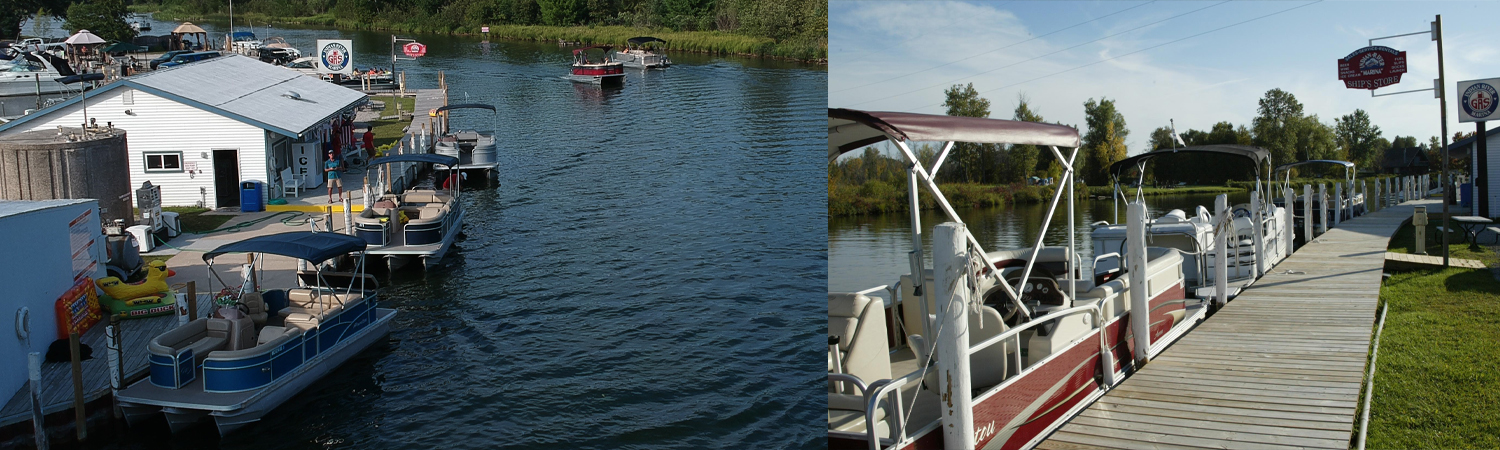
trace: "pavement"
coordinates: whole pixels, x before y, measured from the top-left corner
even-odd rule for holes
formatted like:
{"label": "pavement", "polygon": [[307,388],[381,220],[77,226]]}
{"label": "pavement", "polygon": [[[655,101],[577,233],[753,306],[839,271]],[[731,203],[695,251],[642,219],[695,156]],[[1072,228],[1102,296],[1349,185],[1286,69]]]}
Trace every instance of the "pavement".
{"label": "pavement", "polygon": [[[329,223],[326,214],[316,213],[267,211],[235,214],[224,226],[259,220],[258,222],[232,232],[227,231],[208,234],[180,234],[142,256],[172,256],[165,264],[176,274],[167,279],[169,285],[185,284],[190,281],[195,282],[196,293],[205,293],[224,288],[226,284],[237,287],[242,281],[240,271],[248,256],[230,254],[217,257],[211,273],[202,255],[222,245],[254,237],[287,232],[312,230],[311,221],[317,221],[319,229],[327,229],[330,224],[336,232],[344,230],[343,214],[334,213]],[[258,264],[257,278],[260,289],[297,286],[296,273],[300,261],[293,258],[274,255],[264,255],[265,260]]]}

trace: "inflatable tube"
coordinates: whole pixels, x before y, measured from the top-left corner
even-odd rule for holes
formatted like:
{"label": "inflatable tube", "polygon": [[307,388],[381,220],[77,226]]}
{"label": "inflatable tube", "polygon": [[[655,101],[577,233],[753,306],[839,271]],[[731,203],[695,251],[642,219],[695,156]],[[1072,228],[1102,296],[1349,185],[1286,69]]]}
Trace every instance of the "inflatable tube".
{"label": "inflatable tube", "polygon": [[[99,302],[102,308],[108,311],[111,316],[123,319],[134,319],[152,317],[171,314],[175,314],[175,292],[169,291],[164,295],[124,300],[119,300],[107,295],[99,295]],[[153,299],[156,301],[143,301],[143,299]]]}

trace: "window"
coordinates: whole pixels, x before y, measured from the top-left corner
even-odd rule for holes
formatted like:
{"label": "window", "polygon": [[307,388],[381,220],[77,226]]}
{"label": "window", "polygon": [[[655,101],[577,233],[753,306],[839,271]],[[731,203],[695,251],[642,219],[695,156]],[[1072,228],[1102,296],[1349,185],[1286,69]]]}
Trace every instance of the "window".
{"label": "window", "polygon": [[149,152],[144,154],[145,158],[145,172],[182,172],[182,152]]}

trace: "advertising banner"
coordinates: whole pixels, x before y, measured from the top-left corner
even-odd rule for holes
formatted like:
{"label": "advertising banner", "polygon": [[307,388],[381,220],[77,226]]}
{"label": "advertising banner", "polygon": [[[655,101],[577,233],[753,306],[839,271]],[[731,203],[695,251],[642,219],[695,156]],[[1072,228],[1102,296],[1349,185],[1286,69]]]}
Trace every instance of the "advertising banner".
{"label": "advertising banner", "polygon": [[1459,122],[1481,122],[1500,119],[1496,114],[1497,104],[1497,87],[1500,87],[1500,78],[1460,81],[1457,86],[1458,114]]}
{"label": "advertising banner", "polygon": [[1382,46],[1371,46],[1356,50],[1344,58],[1338,60],[1339,79],[1344,81],[1347,88],[1375,90],[1381,87],[1398,84],[1402,74],[1406,72],[1406,52]]}
{"label": "advertising banner", "polygon": [[352,40],[325,40],[319,39],[316,46],[316,69],[319,74],[336,74],[351,75],[353,66],[352,55]]}

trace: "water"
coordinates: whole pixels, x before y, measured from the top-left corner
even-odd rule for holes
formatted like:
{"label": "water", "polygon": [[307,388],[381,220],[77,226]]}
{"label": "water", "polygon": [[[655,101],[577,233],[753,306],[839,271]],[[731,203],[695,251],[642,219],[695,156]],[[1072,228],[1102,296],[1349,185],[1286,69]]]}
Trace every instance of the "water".
{"label": "water", "polygon": [[[897,282],[902,274],[910,273],[907,254],[911,251],[911,226],[909,216],[904,213],[867,216],[830,217],[828,228],[828,291],[833,292],[851,292]],[[970,231],[987,251],[1034,246],[1049,204],[1025,204],[1012,207],[966,209],[957,211]],[[1092,255],[1090,224],[1100,221],[1117,223],[1114,202],[1106,200],[1078,200],[1075,212],[1075,238],[1079,254]],[[1149,196],[1146,200],[1150,217],[1157,217],[1173,209],[1181,209],[1191,215],[1199,205],[1212,209],[1215,194]],[[1065,201],[1058,209],[1044,239],[1046,245],[1067,246],[1067,223]],[[949,220],[939,211],[924,211],[921,218],[924,257],[930,268],[931,233],[934,226]],[[1229,194],[1230,205],[1248,202],[1249,192]],[[1123,220],[1125,207],[1121,203],[1118,217]]]}
{"label": "water", "polygon": [[[445,71],[452,100],[495,104],[499,112],[456,112],[453,126],[496,130],[502,167],[499,188],[465,191],[465,237],[439,270],[399,272],[381,292],[383,305],[401,310],[389,339],[329,375],[252,427],[220,441],[210,428],[172,439],[164,426],[133,431],[107,447],[336,448],[822,448],[824,401],[818,346],[826,319],[822,299],[827,267],[824,174],[826,75],[824,68],[787,62],[673,53],[676,66],[660,72],[629,71],[624,89],[606,90],[565,81],[570,50],[553,44],[504,42],[445,36],[415,36],[428,46],[427,57],[398,63],[414,87],[435,87],[438,70]],[[281,36],[308,53],[315,38],[353,38],[357,67],[388,58],[389,34],[319,30],[257,30],[258,37]],[[170,23],[156,22],[154,33],[170,31]]]}

